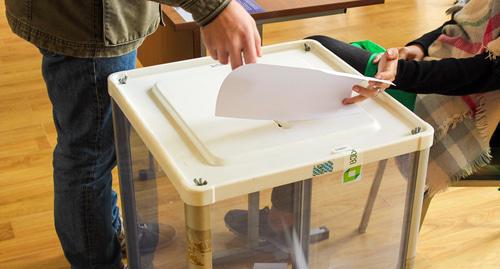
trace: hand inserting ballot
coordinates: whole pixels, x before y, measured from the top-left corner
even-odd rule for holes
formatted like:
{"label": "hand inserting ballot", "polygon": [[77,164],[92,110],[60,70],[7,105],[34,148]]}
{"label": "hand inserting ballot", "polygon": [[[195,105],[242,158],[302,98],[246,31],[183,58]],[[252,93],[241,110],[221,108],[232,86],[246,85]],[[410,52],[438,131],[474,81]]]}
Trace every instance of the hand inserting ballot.
{"label": "hand inserting ballot", "polygon": [[[399,56],[399,52],[397,48],[390,48],[384,53],[379,54],[373,61],[374,65],[378,63],[378,71],[374,78],[385,80],[394,81],[397,73],[397,68]],[[357,85],[353,86],[353,91],[359,94],[359,95],[344,99],[342,102],[344,104],[351,104],[359,102],[371,97],[376,97],[376,96],[391,86],[385,83],[371,81],[368,83],[368,87],[364,87]]]}

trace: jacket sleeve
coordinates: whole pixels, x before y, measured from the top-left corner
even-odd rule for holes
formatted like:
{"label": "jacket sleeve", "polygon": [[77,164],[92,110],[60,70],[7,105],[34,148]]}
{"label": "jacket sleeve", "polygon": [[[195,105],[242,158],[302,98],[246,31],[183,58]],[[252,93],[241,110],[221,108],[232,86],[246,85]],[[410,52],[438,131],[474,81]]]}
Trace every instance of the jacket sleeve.
{"label": "jacket sleeve", "polygon": [[397,85],[390,87],[409,92],[428,94],[433,93],[445,95],[466,95],[476,93],[486,92],[500,89],[500,56],[495,59],[490,59],[487,52],[473,57],[460,59],[450,58],[432,61],[413,61],[399,60],[398,65],[398,71],[394,83]]}
{"label": "jacket sleeve", "polygon": [[220,14],[227,6],[231,0],[153,0],[153,1],[168,5],[182,8],[189,12],[193,15],[193,18],[199,25],[204,26],[208,24]]}
{"label": "jacket sleeve", "polygon": [[450,20],[446,22],[443,25],[436,29],[430,32],[423,35],[417,39],[408,43],[406,46],[415,45],[420,45],[424,50],[424,52],[425,56],[429,56],[428,51],[428,49],[433,42],[441,35],[444,27],[449,24],[456,24],[455,20]]}

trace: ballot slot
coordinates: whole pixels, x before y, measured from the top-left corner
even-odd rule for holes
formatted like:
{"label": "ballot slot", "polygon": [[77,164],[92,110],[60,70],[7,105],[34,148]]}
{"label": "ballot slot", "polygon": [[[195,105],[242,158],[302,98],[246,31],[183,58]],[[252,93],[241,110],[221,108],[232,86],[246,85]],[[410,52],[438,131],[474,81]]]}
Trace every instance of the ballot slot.
{"label": "ballot slot", "polygon": [[291,126],[288,121],[273,120],[273,122],[279,127],[277,128],[282,128],[287,129],[291,127]]}
{"label": "ballot slot", "polygon": [[[337,139],[348,137],[358,134],[367,134],[375,132],[380,128],[378,122],[368,113],[358,105],[346,106],[342,115],[330,118],[297,121],[265,120],[258,120],[216,117],[215,108],[218,92],[225,78],[231,71],[229,66],[202,65],[176,70],[171,70],[162,74],[162,79],[155,84],[152,90],[154,96],[169,113],[179,126],[189,140],[210,165],[223,165],[240,158],[246,154],[269,151],[295,143],[299,143],[325,137],[330,137],[333,145]],[[267,64],[274,63],[294,67],[303,67],[323,69],[331,69],[337,71],[347,71],[328,64],[318,55],[300,49],[270,52],[258,61]]]}

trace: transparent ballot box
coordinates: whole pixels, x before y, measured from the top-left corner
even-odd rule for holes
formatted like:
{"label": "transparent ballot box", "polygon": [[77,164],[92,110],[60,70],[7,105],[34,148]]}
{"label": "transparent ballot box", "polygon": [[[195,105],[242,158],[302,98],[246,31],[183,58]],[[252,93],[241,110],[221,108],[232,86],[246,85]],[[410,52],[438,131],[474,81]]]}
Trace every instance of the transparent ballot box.
{"label": "transparent ballot box", "polygon": [[[414,261],[429,149],[432,143],[433,129],[387,94],[383,93],[370,100],[354,105],[355,112],[336,117],[303,121],[292,121],[278,125],[275,121],[223,118],[214,116],[217,93],[224,78],[231,72],[230,67],[220,65],[208,57],[116,73],[109,77],[109,89],[112,100],[121,197],[126,237],[129,268],[222,268],[274,269],[295,268],[411,268]],[[327,69],[357,74],[355,70],[314,40],[304,40],[264,47],[261,63]]]}

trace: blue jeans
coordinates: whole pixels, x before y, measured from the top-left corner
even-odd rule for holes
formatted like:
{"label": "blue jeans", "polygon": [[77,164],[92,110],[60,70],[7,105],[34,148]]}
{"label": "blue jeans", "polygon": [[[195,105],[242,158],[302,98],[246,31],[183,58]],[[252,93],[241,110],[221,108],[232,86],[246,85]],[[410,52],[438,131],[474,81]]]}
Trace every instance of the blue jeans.
{"label": "blue jeans", "polygon": [[136,58],[136,51],[122,56],[109,58],[77,58],[64,56],[41,50],[43,55],[42,70],[47,87],[50,100],[53,106],[53,116],[58,136],[53,158],[54,176],[54,209],[55,227],[66,257],[74,269],[110,269],[121,268],[121,254],[117,234],[121,229],[119,210],[116,204],[118,195],[112,190],[112,181],[111,170],[116,165],[112,121],[111,103],[107,88],[107,77],[112,73],[135,68]]}

